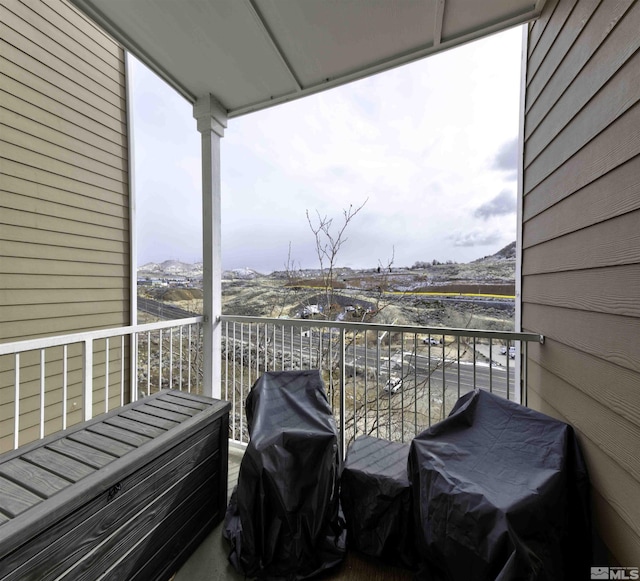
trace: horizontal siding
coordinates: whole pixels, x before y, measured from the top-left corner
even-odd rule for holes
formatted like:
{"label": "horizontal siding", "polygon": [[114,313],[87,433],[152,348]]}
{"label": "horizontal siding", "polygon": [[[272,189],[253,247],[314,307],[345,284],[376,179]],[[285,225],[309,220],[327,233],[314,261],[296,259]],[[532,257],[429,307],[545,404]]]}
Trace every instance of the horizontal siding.
{"label": "horizontal siding", "polygon": [[[567,53],[558,56],[561,60],[560,65],[552,71],[548,71],[546,76],[542,74],[537,75],[527,87],[526,103],[527,117],[527,127],[525,135],[527,138],[581,72],[589,60],[603,43],[607,36],[613,32],[627,10],[634,4],[636,0],[607,0],[601,2],[580,36]],[[559,5],[573,4],[573,0],[568,1],[562,0]],[[560,37],[556,36],[553,41],[559,43]]]}
{"label": "horizontal siding", "polygon": [[[51,172],[46,169],[27,164],[27,159],[19,159],[15,161],[5,158],[0,158],[0,172],[5,176],[10,176],[38,186],[49,186],[59,190],[81,195],[99,201],[122,206],[127,204],[127,188],[121,187],[119,192],[113,192],[94,184],[79,181],[71,177]],[[59,171],[65,168],[54,168]]]}
{"label": "horizontal siding", "polygon": [[15,144],[4,140],[9,131],[2,130],[0,142],[0,147],[5,159],[28,166],[28,170],[37,169],[80,182],[80,186],[87,184],[95,186],[121,196],[126,196],[127,192],[126,181],[96,173],[87,168],[76,165],[76,157],[56,147],[47,148],[46,142],[35,142],[36,146],[42,147],[42,152],[30,149],[30,141],[24,137],[20,138],[20,143]]}
{"label": "horizontal siding", "polygon": [[527,220],[584,187],[618,166],[637,156],[640,152],[640,102],[636,104],[603,131],[599,135],[578,151],[560,167],[541,182],[533,186],[525,173],[525,194],[523,212],[525,220]]}
{"label": "horizontal siding", "polygon": [[[126,84],[123,49],[64,0],[0,0],[0,271],[0,341],[13,341],[128,325],[130,321],[130,242]],[[40,407],[40,377],[39,354],[22,355],[20,373],[20,443],[39,437]],[[127,342],[123,371],[118,339],[111,345],[107,380],[103,341],[94,344],[94,414],[104,412],[105,380],[114,406],[119,403],[119,395],[122,370],[128,387],[130,362]],[[46,351],[45,382],[45,433],[62,428],[62,348]],[[0,371],[0,446],[13,446],[14,380],[13,357],[4,357]],[[67,401],[73,422],[82,420],[82,379],[80,345],[69,347]]]}
{"label": "horizontal siding", "polygon": [[[28,136],[39,139],[46,143],[54,144],[60,148],[73,153],[76,161],[85,160],[85,164],[90,163],[100,164],[106,166],[103,171],[105,175],[111,175],[115,173],[116,179],[128,171],[126,155],[122,150],[119,155],[112,154],[101,148],[95,147],[87,141],[91,139],[92,134],[81,135],[86,139],[79,139],[79,135],[83,133],[81,129],[69,124],[69,133],[76,133],[76,135],[71,135],[61,132],[59,128],[50,128],[39,121],[33,120],[27,116],[16,113],[4,108],[0,117],[0,124],[12,130],[21,132]],[[31,147],[34,147],[34,143],[30,143]],[[79,130],[74,131],[74,127]]]}
{"label": "horizontal siding", "polygon": [[[24,2],[16,0],[3,8],[17,20],[5,20],[6,24],[18,31],[24,29],[25,23],[33,27],[34,33],[30,39],[58,57],[63,59],[76,69],[91,77],[112,92],[113,83],[123,89],[126,85],[125,76],[121,69],[121,56],[117,46],[112,41],[113,49],[112,55],[97,43],[93,42],[91,47],[82,43],[89,40],[88,36],[69,26],[69,22],[60,17],[57,13],[42,3]],[[94,26],[90,26],[91,31],[95,30]],[[113,55],[117,55],[113,64]]]}
{"label": "horizontal siding", "polygon": [[[24,98],[19,99],[9,92],[2,91],[3,113],[7,114],[18,114],[25,118],[25,124],[30,121],[39,125],[43,131],[51,130],[59,133],[61,139],[68,137],[74,140],[74,144],[81,143],[93,148],[100,150],[99,154],[105,162],[109,162],[115,167],[123,168],[123,161],[127,155],[126,147],[107,139],[103,135],[90,130],[92,123],[82,126],[72,123],[60,115],[65,113],[64,107],[49,106],[56,103],[44,97],[35,93],[34,104],[27,102]],[[98,129],[97,124],[93,123],[93,128]],[[60,114],[52,113],[50,109],[56,112]],[[8,122],[3,120],[3,123],[9,124]],[[110,155],[104,156],[102,152]]]}
{"label": "horizontal siding", "polygon": [[541,21],[546,22],[544,31],[529,39],[526,91],[522,231],[522,328],[545,335],[545,344],[530,346],[528,353],[528,404],[573,425],[577,432],[591,475],[593,507],[599,531],[615,564],[637,566],[640,561],[640,435],[640,243],[640,13],[640,3],[629,0],[560,0],[545,6]]}
{"label": "horizontal siding", "polygon": [[[41,371],[39,352],[26,352],[21,355],[20,364],[20,427],[22,432],[40,424]],[[63,351],[61,347],[45,349],[45,423],[53,425],[59,420],[62,407],[63,385]],[[13,433],[14,402],[13,404],[14,359],[11,355],[0,358],[3,370],[0,374],[0,383],[7,386],[0,393],[0,418],[5,418],[0,423],[0,441],[11,437]],[[125,389],[127,380],[126,373],[129,366],[129,340],[125,339],[124,360],[119,337],[110,340],[109,349],[109,401],[118,406],[122,381],[123,362],[125,371]],[[67,360],[67,404],[69,412],[82,409],[82,350],[79,344],[69,345]],[[94,382],[94,415],[104,412],[105,392],[105,341],[96,341],[93,348],[94,368],[93,378]]]}
{"label": "horizontal siding", "polygon": [[[80,332],[126,325],[122,320],[122,308],[116,311],[102,314],[95,314],[72,316],[64,318],[46,318],[48,319],[22,321],[20,325],[0,323],[0,332],[3,342],[10,342],[50,335],[62,335],[71,332]],[[51,307],[52,312],[56,307]]]}
{"label": "horizontal siding", "polygon": [[[600,524],[599,530],[607,531],[607,539],[614,564],[629,563],[634,564],[640,562],[640,552],[638,548],[640,545],[640,537],[622,518],[619,513],[611,503],[594,490],[592,497],[595,516],[596,521]],[[615,550],[610,549],[615,546]]]}
{"label": "horizontal siding", "polygon": [[80,78],[76,80],[68,78],[30,55],[4,40],[0,40],[0,52],[3,56],[2,72],[15,79],[21,81],[25,79],[24,84],[34,88],[45,86],[50,88],[65,99],[72,101],[75,105],[88,112],[93,112],[93,116],[106,126],[116,130],[126,124],[126,115],[121,112],[116,104],[110,103],[96,94],[82,86]]}
{"label": "horizontal siding", "polygon": [[640,270],[636,264],[606,268],[599,268],[586,270],[568,271],[527,276],[523,283],[523,293],[531,303],[631,317],[640,317]]}
{"label": "horizontal siding", "polygon": [[[630,88],[634,83],[625,82],[627,72],[634,77],[637,73],[637,50],[640,45],[640,39],[631,33],[632,29],[639,26],[640,11],[637,6],[630,9],[628,18],[612,31],[598,51],[598,58],[587,62],[581,75],[576,78],[537,125],[530,121],[528,128],[529,132],[525,162],[525,166],[529,166],[539,155],[576,116],[576,111],[581,116],[580,123],[571,122],[572,128],[588,122],[602,123],[604,119],[613,119],[629,107],[628,98],[635,99],[635,93]],[[589,7],[589,2],[581,2],[578,6],[581,12]],[[589,103],[591,119],[585,111],[585,106]],[[607,62],[607,67],[603,68],[601,64],[604,58]],[[627,66],[632,68],[621,73]],[[582,46],[578,38],[578,47]],[[588,28],[583,32],[588,35]]]}
{"label": "horizontal siding", "polygon": [[[640,352],[637,341],[640,336],[640,319],[633,317],[623,317],[587,311],[579,311],[557,307],[528,303],[523,305],[522,324],[527,330],[542,334],[564,344],[640,373]],[[522,299],[527,302],[528,297]]]}
{"label": "horizontal siding", "polygon": [[[27,427],[38,424],[40,389],[39,367],[33,367],[33,374],[37,376],[29,381],[22,376],[26,375],[25,368],[21,368],[20,385],[21,398],[20,402],[21,420],[23,414],[31,413],[35,419],[31,422],[27,419],[21,422],[21,426]],[[69,370],[67,376],[68,386],[67,390],[68,398],[73,402],[69,409],[69,411],[82,406],[82,374],[80,357],[68,357]],[[50,364],[47,362],[47,374],[45,384],[45,404],[52,417],[60,413],[56,408],[61,402],[63,390],[63,375],[60,370],[55,376],[49,373]],[[121,361],[118,353],[118,357],[110,358],[109,367],[109,396],[116,392],[120,393],[121,371]],[[95,403],[104,402],[105,372],[104,356],[100,362],[95,364],[95,377],[94,386]],[[8,417],[13,415],[13,395],[7,390],[10,399],[4,400],[10,402],[2,406],[3,410],[0,414]],[[9,426],[9,431],[1,435],[5,436],[13,432],[13,428]],[[125,358],[125,371],[128,367],[128,358]]]}
{"label": "horizontal siding", "polygon": [[640,263],[640,211],[635,211],[615,218],[529,248],[523,258],[522,270],[524,275],[541,273],[632,264]]}
{"label": "horizontal siding", "polygon": [[22,258],[6,257],[0,256],[0,270],[12,274],[43,274],[53,276],[101,276],[120,277],[123,281],[129,276],[128,265],[124,263],[120,264],[105,264],[97,262],[91,263],[71,261],[72,260],[41,260],[37,258]]}
{"label": "horizontal siding", "polygon": [[16,50],[6,51],[7,58],[23,68],[34,70],[32,65],[38,62],[37,74],[59,88],[75,85],[82,87],[82,97],[87,96],[89,101],[97,110],[106,112],[116,119],[122,119],[121,111],[125,109],[124,77],[119,74],[112,80],[104,71],[110,72],[114,69],[95,59],[93,65],[79,58],[67,48],[66,35],[60,35],[55,27],[47,26],[47,34],[44,34],[30,23],[15,15],[10,6],[2,5],[0,9],[0,36],[6,44]]}
{"label": "horizontal siding", "polygon": [[[122,309],[123,301],[111,301],[101,300],[98,302],[70,303],[66,304],[58,303],[54,305],[56,319],[76,316],[93,315],[117,312]],[[25,305],[0,306],[0,318],[3,322],[1,324],[16,322],[36,321],[45,318],[51,318],[52,305],[48,303],[47,304]]]}
{"label": "horizontal siding", "polygon": [[[85,302],[94,303],[96,294],[95,289],[85,288],[55,288],[45,294],[39,289],[9,289],[5,288],[0,290],[0,305],[9,304],[16,305],[32,305],[47,304],[52,305],[70,303],[81,303]],[[102,300],[109,301],[119,301],[125,304],[129,298],[129,293],[127,289],[123,289],[120,284],[117,288],[102,288],[100,293]]]}
{"label": "horizontal siding", "polygon": [[[116,240],[105,238],[99,238],[92,235],[94,233],[65,234],[63,230],[59,231],[48,230],[46,234],[47,242],[51,247],[72,248],[83,248],[89,250],[95,250],[101,252],[124,252],[128,246],[127,240]],[[22,225],[9,226],[11,225],[0,224],[0,232],[5,241],[20,241],[31,244],[41,235],[41,229],[36,226],[33,227]],[[81,226],[77,228],[75,223],[70,223],[75,229],[82,230]],[[98,235],[104,232],[104,230],[99,229]]]}
{"label": "horizontal siding", "polygon": [[[36,350],[22,353],[20,359],[20,375],[21,391],[26,398],[38,396],[40,391],[38,383],[40,378],[40,352]],[[45,349],[45,355],[47,370],[47,384],[52,391],[62,389],[63,383],[63,347],[52,347]],[[67,346],[67,367],[69,383],[75,385],[81,383],[82,363],[82,343],[77,343]],[[0,380],[4,384],[13,384],[15,365],[13,356],[2,356],[3,362],[2,371],[0,371]],[[94,363],[99,370],[104,368],[105,356],[105,340],[94,341],[93,348]],[[110,339],[109,359],[112,373],[116,368],[116,364],[120,361],[120,337]],[[14,405],[3,398],[1,405]],[[77,395],[81,395],[81,389],[76,386]],[[101,373],[94,373],[96,380],[100,377]],[[125,347],[125,361],[128,357],[128,351]],[[128,346],[128,338],[124,343]]]}
{"label": "horizontal siding", "polygon": [[[44,65],[55,70],[71,82],[78,84],[82,83],[86,90],[97,96],[100,101],[113,107],[113,115],[117,118],[121,117],[119,111],[124,108],[123,79],[118,74],[115,79],[109,78],[108,74],[79,58],[63,44],[64,39],[51,38],[4,7],[0,7],[0,16],[4,20],[0,25],[0,33],[6,42]],[[56,32],[54,28],[48,26],[48,32]],[[105,71],[114,71],[110,67],[105,67]],[[23,35],[26,30],[28,36]]]}
{"label": "horizontal siding", "polygon": [[81,15],[77,9],[67,2],[60,2],[60,0],[19,0],[24,4],[42,16],[49,22],[86,47],[95,59],[100,59],[108,66],[116,68],[122,72],[124,60],[123,51],[116,42],[99,27]]}
{"label": "horizontal siding", "polygon": [[[24,405],[34,409],[27,411],[21,409],[20,419],[19,445],[23,445],[39,438],[40,428],[39,396],[24,400]],[[44,430],[45,436],[54,433],[63,429],[62,414],[62,390],[47,393],[45,411]],[[0,408],[0,417],[7,418],[0,421],[0,452],[5,452],[13,449],[13,410],[4,410]],[[67,397],[67,428],[83,421],[82,395]],[[120,371],[110,376],[109,410],[114,409],[120,405]],[[105,409],[104,397],[105,398],[104,384],[94,390],[93,395],[94,400],[92,408],[94,417],[104,413]],[[125,402],[129,398],[125,390]]]}
{"label": "horizontal siding", "polygon": [[45,274],[34,273],[36,274],[4,274],[2,278],[2,285],[3,289],[12,290],[27,289],[40,290],[45,290],[44,297],[52,296],[52,291],[59,289],[85,289],[89,292],[93,292],[97,289],[126,289],[128,282],[121,277],[93,276],[80,275],[76,276],[52,277]]}
{"label": "horizontal siding", "polygon": [[[640,488],[636,479],[618,464],[595,443],[583,433],[579,433],[578,438],[589,469],[589,476],[592,484],[591,495],[592,515],[598,530],[608,532],[607,541],[615,548],[614,559],[616,563],[631,564],[638,562],[640,542],[639,519],[638,511],[640,504],[635,501],[640,495]],[[530,405],[543,412],[560,420],[572,423],[572,418],[563,416],[553,405],[541,398],[537,392],[532,391],[530,395]]]}
{"label": "horizontal siding", "polygon": [[38,259],[44,266],[46,270],[46,264],[42,261],[53,261],[58,262],[62,251],[67,261],[81,263],[107,265],[117,265],[124,266],[128,269],[129,264],[128,259],[120,252],[113,252],[93,250],[89,250],[82,248],[52,246],[48,242],[41,244],[26,244],[18,242],[12,242],[4,241],[3,246],[6,257],[22,259]]}
{"label": "horizontal siding", "polygon": [[[29,127],[30,133],[26,131],[27,122],[17,124],[23,126],[17,129],[6,124],[0,125],[2,140],[18,147],[22,150],[18,155],[23,155],[24,150],[44,156],[55,163],[62,162],[76,171],[80,170],[86,181],[91,181],[86,176],[93,176],[93,179],[101,179],[108,189],[120,188],[121,184],[127,182],[127,172],[121,168],[117,168],[110,164],[99,161],[88,155],[81,153],[83,146],[79,143],[68,140],[63,136],[56,142],[51,141],[52,137],[51,133],[45,128],[38,132],[37,128]],[[20,118],[14,115],[10,115],[13,121]],[[39,136],[32,133],[39,133]]]}
{"label": "horizontal siding", "polygon": [[523,247],[527,248],[548,240],[559,237],[633,211],[640,209],[640,156],[636,156],[549,208],[527,221],[523,229]]}
{"label": "horizontal siding", "polygon": [[[80,127],[90,134],[90,139],[94,140],[100,147],[112,153],[126,155],[126,136],[121,130],[108,127],[89,115],[90,110],[83,106],[81,111],[73,107],[75,101],[71,99],[64,99],[64,94],[54,89],[47,93],[41,92],[46,89],[46,84],[42,82],[35,82],[35,88],[25,83],[25,78],[17,80],[3,73],[0,88],[3,104],[7,109],[37,120],[35,116],[40,115],[44,126],[59,127],[61,132],[69,135],[68,127]],[[7,69],[16,73],[21,71],[6,60],[4,65]]]}
{"label": "horizontal siding", "polygon": [[553,339],[547,337],[544,345],[532,344],[528,347],[530,358],[555,376],[579,389],[586,395],[595,400],[612,412],[640,426],[640,401],[638,394],[640,378],[637,373],[598,356],[592,355]]}
{"label": "horizontal siding", "polygon": [[528,95],[531,99],[532,90],[531,87],[532,83],[531,79],[535,78],[541,66],[548,65],[556,60],[549,54],[557,43],[558,36],[561,32],[570,16],[574,10],[577,0],[571,0],[554,4],[553,19],[547,19],[544,24],[544,29],[536,42],[536,34],[532,34],[532,42],[536,43],[535,51],[530,56],[527,68],[527,80],[529,88]]}
{"label": "horizontal siding", "polygon": [[[50,73],[34,59],[30,63],[25,54],[0,41],[0,74],[21,84],[31,90],[48,96],[53,100],[72,109],[84,117],[94,120],[101,125],[105,126],[108,134],[109,130],[121,134],[126,128],[126,120],[121,117],[116,118],[93,106],[90,102],[85,101],[81,90],[68,80],[65,82],[63,77],[55,78],[62,86],[52,83],[50,77],[55,77],[54,73]],[[20,64],[11,60],[21,56]],[[113,113],[113,106],[108,109]],[[94,96],[93,100],[98,99]]]}
{"label": "horizontal siding", "polygon": [[[47,191],[47,187],[39,188],[34,188],[32,184],[25,182],[16,183],[11,187],[11,178],[8,178],[3,185],[7,187],[2,201],[3,207],[22,212],[54,218],[62,218],[66,220],[85,224],[100,225],[112,230],[128,230],[129,217],[126,213],[128,208],[116,204],[104,205],[105,211],[93,211],[93,200],[80,198],[62,191],[58,197],[57,192]],[[53,193],[53,200],[49,201],[45,198],[48,193]],[[64,203],[67,197],[70,203]]]}
{"label": "horizontal siding", "polygon": [[[536,133],[531,139],[536,147],[527,148],[528,155],[526,161],[529,178],[532,185],[540,182],[572,156],[578,150],[589,142],[616,119],[639,101],[638,93],[634,89],[640,82],[640,52],[636,52],[598,92],[591,98],[574,118],[570,124],[558,131],[559,124],[555,115],[551,116],[550,128],[554,128],[552,142],[549,134]],[[579,99],[571,93],[564,104],[568,112],[563,116],[568,117]],[[640,29],[640,4],[638,7],[638,29]],[[540,136],[539,142],[535,143],[534,137]],[[557,104],[553,111],[560,111]],[[621,55],[617,50],[616,55]]]}
{"label": "horizontal siding", "polygon": [[[20,354],[20,391],[25,400],[40,396],[40,351],[30,351]],[[45,349],[46,373],[46,396],[55,399],[59,396],[50,395],[63,388],[63,347]],[[77,343],[68,346],[67,355],[67,363],[68,397],[80,397],[82,393],[81,385],[82,375],[82,345]],[[13,408],[12,394],[8,392],[13,390],[15,364],[13,356],[1,356],[2,369],[0,373],[0,381],[6,385],[4,395],[12,396],[0,398],[0,406]],[[105,380],[105,340],[100,340],[93,343],[94,372],[93,377],[95,390],[104,390]],[[122,355],[121,350],[121,337],[110,338],[109,347],[109,366],[110,386],[115,385],[120,381]],[[124,361],[126,370],[129,365],[129,338],[125,337]],[[36,404],[31,408],[21,402],[23,409],[38,409]],[[104,402],[104,394],[100,396]]]}

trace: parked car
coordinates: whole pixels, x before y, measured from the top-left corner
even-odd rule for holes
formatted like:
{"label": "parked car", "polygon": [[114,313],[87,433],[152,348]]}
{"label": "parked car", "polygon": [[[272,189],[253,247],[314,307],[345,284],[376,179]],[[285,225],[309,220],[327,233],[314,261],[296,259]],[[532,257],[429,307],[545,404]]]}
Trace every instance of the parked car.
{"label": "parked car", "polygon": [[423,339],[423,344],[437,345],[441,344],[441,340],[435,337],[430,336],[428,337]]}
{"label": "parked car", "polygon": [[502,355],[506,355],[507,353],[507,346],[503,345],[500,348],[500,354]]}
{"label": "parked car", "polygon": [[516,350],[515,346],[511,346],[510,348],[509,346],[509,356],[511,359],[515,359],[516,355]]}
{"label": "parked car", "polygon": [[383,391],[393,393],[397,393],[402,387],[402,378],[398,377],[391,377],[384,386]]}

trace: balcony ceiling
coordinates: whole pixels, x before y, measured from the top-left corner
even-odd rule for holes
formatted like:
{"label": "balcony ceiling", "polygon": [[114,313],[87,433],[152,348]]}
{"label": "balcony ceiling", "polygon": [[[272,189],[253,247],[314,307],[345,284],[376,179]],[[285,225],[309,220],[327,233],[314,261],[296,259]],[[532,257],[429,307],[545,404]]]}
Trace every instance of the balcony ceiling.
{"label": "balcony ceiling", "polygon": [[538,16],[546,0],[79,0],[70,1],[96,21],[130,51],[192,102],[200,95],[212,93],[232,117],[311,94],[403,64],[534,19]]}

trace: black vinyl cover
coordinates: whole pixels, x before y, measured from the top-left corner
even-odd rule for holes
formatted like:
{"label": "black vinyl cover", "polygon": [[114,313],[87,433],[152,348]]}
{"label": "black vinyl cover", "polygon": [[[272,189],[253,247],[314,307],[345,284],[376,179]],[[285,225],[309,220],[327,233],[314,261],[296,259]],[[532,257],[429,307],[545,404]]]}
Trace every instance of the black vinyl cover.
{"label": "black vinyl cover", "polygon": [[476,390],[460,398],[448,418],[417,436],[412,443],[409,459],[409,472],[412,483],[418,541],[422,562],[420,578],[438,580],[542,580],[587,579],[591,560],[591,530],[588,495],[589,486],[587,473],[573,430],[569,425],[484,391]]}
{"label": "black vinyl cover", "polygon": [[252,577],[295,580],[308,578],[340,563],[344,559],[346,531],[340,512],[338,479],[340,467],[337,430],[321,377],[317,370],[304,371],[266,372],[255,383],[246,401],[246,410],[250,439],[240,467],[238,485],[227,510],[224,534],[231,544],[229,560],[240,573]]}
{"label": "black vinyl cover", "polygon": [[347,526],[349,547],[386,562],[412,568],[416,565],[414,542],[411,488],[407,473],[407,464],[410,444],[401,444],[364,435],[357,438],[349,447],[341,476],[341,500]]}

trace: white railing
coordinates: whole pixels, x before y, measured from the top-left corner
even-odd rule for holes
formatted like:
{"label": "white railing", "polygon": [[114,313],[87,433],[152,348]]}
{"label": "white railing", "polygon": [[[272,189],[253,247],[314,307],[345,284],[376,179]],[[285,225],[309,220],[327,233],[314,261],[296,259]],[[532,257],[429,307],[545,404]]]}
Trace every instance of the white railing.
{"label": "white railing", "polygon": [[431,424],[444,418],[460,396],[475,388],[484,389],[526,404],[527,360],[527,343],[544,340],[538,334],[307,320],[273,319],[222,315],[222,395],[233,403],[230,424],[232,441],[245,443],[248,439],[243,403],[253,383],[265,370],[320,369],[340,432],[342,451],[357,435],[368,434],[397,441],[408,441]]}
{"label": "white railing", "polygon": [[[202,317],[190,318],[0,344],[0,361],[12,366],[12,386],[1,385],[5,392],[12,392],[12,402],[4,401],[4,433],[0,433],[0,440],[10,432],[13,447],[67,427],[73,423],[85,420],[163,388],[170,388],[200,392],[202,385],[202,348],[201,329]],[[13,406],[12,429],[7,429],[7,404]],[[129,361],[136,361],[134,366],[129,365]]]}
{"label": "white railing", "polygon": [[[431,424],[444,418],[461,395],[477,387],[526,404],[527,343],[544,340],[539,334],[307,320],[288,320],[222,315],[220,323],[222,327],[222,397],[232,402],[229,437],[240,444],[249,441],[243,405],[253,383],[265,370],[320,369],[339,429],[342,451],[357,435],[370,434],[396,441],[408,441]],[[202,316],[184,319],[0,344],[0,359],[5,377],[3,411],[0,421],[2,451],[14,448],[164,388],[202,392]]]}

